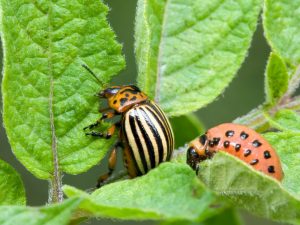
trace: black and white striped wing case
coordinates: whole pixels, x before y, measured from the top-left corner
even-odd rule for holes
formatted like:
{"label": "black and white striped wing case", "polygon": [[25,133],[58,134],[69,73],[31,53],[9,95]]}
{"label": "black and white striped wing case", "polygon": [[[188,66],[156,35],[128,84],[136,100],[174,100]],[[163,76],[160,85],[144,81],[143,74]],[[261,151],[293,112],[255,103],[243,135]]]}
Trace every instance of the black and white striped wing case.
{"label": "black and white striped wing case", "polygon": [[123,135],[129,146],[132,158],[135,164],[138,176],[146,173],[157,166],[162,162],[169,161],[171,157],[174,146],[174,139],[171,127],[169,121],[160,108],[153,102],[147,102],[133,107],[125,113],[122,121]]}

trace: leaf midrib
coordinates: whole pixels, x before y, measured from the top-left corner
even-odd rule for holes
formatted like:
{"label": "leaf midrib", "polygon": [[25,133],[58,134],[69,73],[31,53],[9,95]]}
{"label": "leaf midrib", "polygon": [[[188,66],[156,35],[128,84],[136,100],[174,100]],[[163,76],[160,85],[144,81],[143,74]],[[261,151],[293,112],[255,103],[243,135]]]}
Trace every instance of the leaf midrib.
{"label": "leaf midrib", "polygon": [[62,191],[61,186],[61,179],[60,175],[58,158],[57,145],[57,139],[55,129],[54,119],[53,106],[54,84],[53,72],[52,49],[52,45],[53,41],[52,36],[52,32],[53,30],[51,22],[52,5],[52,1],[49,1],[49,8],[47,13],[48,21],[48,51],[47,49],[48,55],[48,69],[50,78],[49,103],[49,115],[50,119],[51,137],[51,144],[53,171],[53,175],[51,182],[52,182],[51,186],[52,190],[52,194],[53,195],[48,197],[52,199],[52,201],[57,201],[61,202],[63,199]]}

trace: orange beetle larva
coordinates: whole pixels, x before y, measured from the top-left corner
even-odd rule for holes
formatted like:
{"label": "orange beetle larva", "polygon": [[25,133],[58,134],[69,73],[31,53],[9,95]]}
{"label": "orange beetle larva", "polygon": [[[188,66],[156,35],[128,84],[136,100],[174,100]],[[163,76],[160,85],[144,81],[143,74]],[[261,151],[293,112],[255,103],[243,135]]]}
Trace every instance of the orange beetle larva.
{"label": "orange beetle larva", "polygon": [[215,152],[224,151],[237,157],[257,170],[262,172],[280,181],[283,177],[283,173],[280,160],[274,149],[272,147],[260,134],[246,126],[229,123],[225,123],[209,129],[205,134],[192,141],[187,152],[187,162],[192,168],[196,170],[199,162],[212,157]]}

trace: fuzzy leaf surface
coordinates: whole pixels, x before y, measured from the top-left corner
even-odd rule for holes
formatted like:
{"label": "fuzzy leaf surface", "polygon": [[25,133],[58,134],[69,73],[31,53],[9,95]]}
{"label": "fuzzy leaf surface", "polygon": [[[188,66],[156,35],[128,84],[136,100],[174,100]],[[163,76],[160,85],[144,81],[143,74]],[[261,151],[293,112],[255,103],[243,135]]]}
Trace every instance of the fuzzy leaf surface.
{"label": "fuzzy leaf surface", "polygon": [[0,225],[16,225],[20,224],[33,225],[68,225],[71,218],[72,214],[76,208],[79,204],[81,200],[76,198],[67,200],[60,204],[50,205],[42,207],[36,207],[14,206],[0,206]]}
{"label": "fuzzy leaf surface", "polygon": [[196,177],[194,172],[186,165],[166,162],[162,164],[157,168],[150,171],[147,175],[131,180],[126,180],[106,185],[94,192],[90,195],[73,187],[68,186],[64,186],[64,192],[69,197],[79,196],[85,199],[80,207],[83,211],[98,217],[105,217],[121,219],[130,219],[139,220],[152,219],[196,220],[200,221],[218,213],[223,208],[221,203],[217,209],[210,206],[215,203],[216,197],[202,185]]}
{"label": "fuzzy leaf surface", "polygon": [[284,178],[282,182],[283,185],[287,190],[300,198],[300,166],[299,162],[300,158],[300,134],[292,132],[270,132],[264,135],[264,136],[274,148],[277,152],[279,154],[284,172]]}
{"label": "fuzzy leaf surface", "polygon": [[269,121],[272,126],[280,130],[285,131],[289,131],[293,132],[298,133],[300,134],[300,116],[295,111],[286,109],[281,109],[283,110],[279,110],[272,119],[271,117]]}
{"label": "fuzzy leaf surface", "polygon": [[177,116],[194,111],[213,101],[228,85],[243,62],[250,44],[251,38],[255,29],[262,2],[261,0],[215,0],[211,1],[193,0],[139,0],[137,9],[135,33],[135,48],[138,67],[138,84],[143,90],[158,102],[168,115]]}
{"label": "fuzzy leaf surface", "polygon": [[2,88],[4,108],[3,107],[4,122],[9,140],[15,155],[29,171],[39,178],[46,179],[51,178],[55,172],[64,172],[75,174],[85,171],[98,162],[105,154],[111,144],[109,141],[86,137],[82,128],[92,123],[100,116],[97,112],[98,102],[94,94],[102,88],[95,80],[80,64],[85,63],[93,69],[103,83],[107,83],[113,75],[120,71],[124,66],[124,59],[121,53],[121,47],[115,40],[115,36],[106,20],[108,8],[101,1],[90,0],[31,1],[21,0],[17,1],[1,0],[1,34],[4,52],[4,75]]}
{"label": "fuzzy leaf surface", "polygon": [[160,223],[160,225],[218,225],[222,224],[231,225],[242,225],[241,219],[235,209],[230,208],[223,211],[223,212],[204,221],[200,223],[196,222],[188,221],[169,221]]}
{"label": "fuzzy leaf surface", "polygon": [[[220,195],[229,200],[232,201],[235,206],[243,208],[254,214],[273,220],[296,224],[300,224],[300,196],[291,191],[291,189],[287,183],[294,182],[299,183],[299,178],[296,182],[297,174],[293,180],[287,177],[285,177],[282,184],[274,179],[260,172],[253,169],[242,161],[235,157],[224,152],[219,152],[212,158],[214,159],[204,161],[200,166],[200,179],[209,187]],[[286,175],[290,169],[295,173],[297,173],[297,166],[289,164],[289,156],[297,157],[297,154],[292,153],[288,156],[282,159],[283,168]],[[278,152],[281,157],[280,149],[278,149]],[[286,168],[287,164],[289,166],[288,171]],[[299,190],[299,184],[297,188]]]}
{"label": "fuzzy leaf surface", "polygon": [[25,205],[26,203],[26,196],[24,187],[20,176],[14,168],[7,163],[1,160],[0,161],[0,205]]}

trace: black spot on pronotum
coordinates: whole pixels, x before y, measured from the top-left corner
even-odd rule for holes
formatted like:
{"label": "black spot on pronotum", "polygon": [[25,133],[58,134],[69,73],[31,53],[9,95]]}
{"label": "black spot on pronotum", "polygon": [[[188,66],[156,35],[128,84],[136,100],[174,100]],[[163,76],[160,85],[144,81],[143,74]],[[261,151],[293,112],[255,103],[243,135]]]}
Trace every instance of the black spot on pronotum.
{"label": "black spot on pronotum", "polygon": [[127,93],[124,95],[127,97],[129,97],[129,94]]}
{"label": "black spot on pronotum", "polygon": [[235,150],[238,151],[240,150],[241,146],[240,144],[236,144],[235,146]]}
{"label": "black spot on pronotum", "polygon": [[120,101],[121,106],[123,106],[125,103],[125,101],[126,103],[128,99],[126,98],[121,98]]}
{"label": "black spot on pronotum", "polygon": [[220,140],[220,138],[215,138],[217,137],[213,138],[213,141],[214,145],[218,145]]}
{"label": "black spot on pronotum", "polygon": [[230,143],[229,141],[225,141],[223,144],[224,147],[227,148],[229,147]]}
{"label": "black spot on pronotum", "polygon": [[254,140],[252,143],[252,144],[254,147],[258,147],[262,145],[262,143],[257,140]]}
{"label": "black spot on pronotum", "polygon": [[116,104],[117,102],[117,100],[115,100],[114,99],[113,104]]}
{"label": "black spot on pronotum", "polygon": [[204,145],[207,140],[207,136],[204,134],[205,135],[201,135],[199,138],[200,143],[203,145]]}
{"label": "black spot on pronotum", "polygon": [[251,154],[251,150],[250,149],[246,149],[244,152],[244,156],[246,157],[250,155]]}
{"label": "black spot on pronotum", "polygon": [[268,167],[268,172],[271,173],[275,173],[274,165],[273,167],[272,165]]}
{"label": "black spot on pronotum", "polygon": [[253,159],[250,163],[250,165],[254,165],[258,163],[260,161],[257,159]]}
{"label": "black spot on pronotum", "polygon": [[135,101],[137,99],[136,96],[134,96],[129,100],[131,101]]}
{"label": "black spot on pronotum", "polygon": [[225,136],[228,137],[232,137],[234,135],[234,131],[232,130],[228,130],[227,132],[226,130]]}
{"label": "black spot on pronotum", "polygon": [[240,135],[241,139],[243,139],[243,140],[247,139],[249,135],[243,131],[242,131]]}
{"label": "black spot on pronotum", "polygon": [[126,89],[120,92],[120,94],[122,94],[126,92],[128,92],[134,94],[136,94],[141,91],[134,90],[127,88]]}
{"label": "black spot on pronotum", "polygon": [[271,158],[270,152],[267,150],[265,151],[264,152],[264,158],[267,159]]}

